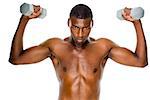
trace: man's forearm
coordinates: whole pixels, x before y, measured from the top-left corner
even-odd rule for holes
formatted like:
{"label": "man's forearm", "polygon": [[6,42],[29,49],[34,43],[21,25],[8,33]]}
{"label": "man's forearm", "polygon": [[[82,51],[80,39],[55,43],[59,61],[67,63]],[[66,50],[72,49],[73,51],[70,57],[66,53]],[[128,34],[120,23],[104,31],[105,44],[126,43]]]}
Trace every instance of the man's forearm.
{"label": "man's forearm", "polygon": [[137,44],[135,53],[139,60],[139,62],[140,62],[145,65],[149,64],[148,63],[147,56],[147,47],[145,38],[143,30],[142,25],[140,20],[137,20],[133,22],[136,32],[137,36]]}
{"label": "man's forearm", "polygon": [[20,21],[17,29],[15,34],[13,38],[11,50],[10,54],[10,58],[9,61],[11,61],[15,59],[22,53],[23,49],[23,36],[26,25],[29,20],[30,19],[25,16],[22,16],[20,19]]}

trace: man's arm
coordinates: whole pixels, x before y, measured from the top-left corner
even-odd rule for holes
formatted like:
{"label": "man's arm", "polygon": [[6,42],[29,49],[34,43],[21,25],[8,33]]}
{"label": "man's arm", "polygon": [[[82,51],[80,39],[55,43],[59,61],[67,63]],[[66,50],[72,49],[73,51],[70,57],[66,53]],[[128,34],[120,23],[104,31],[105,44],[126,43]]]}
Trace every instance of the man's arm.
{"label": "man's arm", "polygon": [[38,62],[48,57],[50,53],[50,51],[47,45],[41,45],[32,47],[25,50],[23,50],[23,36],[26,25],[30,19],[37,18],[40,14],[40,8],[38,5],[35,9],[35,12],[30,16],[26,16],[22,15],[22,18],[21,16],[20,21],[17,29],[13,39],[12,44],[10,55],[9,62],[13,64],[26,64]]}
{"label": "man's arm", "polygon": [[116,45],[111,42],[110,43],[111,47],[112,45],[109,55],[109,57],[115,61],[119,63],[131,66],[135,66],[142,67],[146,66],[148,64],[147,51],[147,47],[145,38],[141,22],[141,20],[137,20],[133,21],[131,17],[127,15],[128,16],[124,15],[123,15],[126,19],[127,21],[131,21],[133,24],[135,28],[137,36],[137,44],[135,52],[133,52],[125,48],[122,48]]}

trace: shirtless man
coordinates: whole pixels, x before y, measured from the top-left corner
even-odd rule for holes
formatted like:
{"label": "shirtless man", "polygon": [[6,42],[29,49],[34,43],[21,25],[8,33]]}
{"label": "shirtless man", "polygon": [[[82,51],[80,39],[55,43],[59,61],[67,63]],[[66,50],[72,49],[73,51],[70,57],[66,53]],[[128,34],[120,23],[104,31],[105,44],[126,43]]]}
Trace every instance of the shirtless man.
{"label": "shirtless man", "polygon": [[20,64],[27,64],[36,63],[48,58],[52,60],[57,76],[59,80],[60,84],[59,100],[99,100],[100,86],[99,86],[104,67],[107,60],[109,58],[121,64],[138,67],[144,67],[148,64],[147,59],[147,52],[146,43],[145,39],[144,34],[140,20],[134,20],[130,15],[130,10],[132,9],[126,8],[124,10],[123,17],[134,25],[136,31],[137,37],[137,43],[135,53],[125,48],[120,47],[110,40],[103,38],[96,40],[90,37],[88,37],[92,27],[93,26],[92,13],[91,9],[88,6],[81,4],[74,6],[71,11],[70,16],[68,20],[68,25],[70,29],[71,33],[70,37],[65,38],[64,40],[57,38],[51,38],[37,46],[32,47],[25,50],[23,48],[23,36],[26,25],[28,21],[39,16],[41,11],[39,6],[35,6],[35,12],[30,16],[26,16],[22,15],[21,19],[12,42],[12,46],[10,56],[10,60],[9,58],[10,63],[17,65]]}

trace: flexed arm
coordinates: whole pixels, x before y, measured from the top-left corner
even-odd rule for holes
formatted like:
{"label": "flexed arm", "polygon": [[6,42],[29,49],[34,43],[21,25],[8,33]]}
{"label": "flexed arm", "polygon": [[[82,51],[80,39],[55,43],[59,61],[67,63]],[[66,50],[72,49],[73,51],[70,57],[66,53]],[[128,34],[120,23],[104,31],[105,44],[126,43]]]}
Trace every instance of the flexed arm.
{"label": "flexed arm", "polygon": [[141,20],[134,20],[130,15],[130,10],[132,9],[125,8],[125,12],[123,13],[123,17],[128,21],[132,22],[135,28],[137,36],[137,43],[135,52],[133,52],[125,48],[122,48],[118,46],[111,42],[109,42],[112,47],[109,54],[109,57],[115,61],[119,63],[132,66],[136,66],[143,67],[147,65],[148,64],[147,53],[147,47],[145,38],[141,22]]}
{"label": "flexed arm", "polygon": [[21,16],[20,21],[17,29],[13,39],[12,44],[10,55],[9,62],[13,64],[26,64],[38,62],[48,57],[49,53],[50,52],[48,47],[45,44],[44,46],[42,45],[37,46],[29,48],[30,49],[23,50],[23,36],[26,25],[30,19],[37,18],[40,14],[41,13],[40,8],[39,6],[35,6],[35,10],[33,14],[29,16],[26,16],[22,15],[22,18]]}

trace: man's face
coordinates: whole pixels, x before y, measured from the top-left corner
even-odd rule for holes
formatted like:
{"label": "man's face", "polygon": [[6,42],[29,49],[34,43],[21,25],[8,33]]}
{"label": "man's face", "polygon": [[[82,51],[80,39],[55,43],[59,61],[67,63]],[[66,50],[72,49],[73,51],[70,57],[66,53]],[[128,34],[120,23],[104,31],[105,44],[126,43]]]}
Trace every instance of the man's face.
{"label": "man's face", "polygon": [[75,43],[78,44],[83,44],[87,39],[91,30],[91,29],[93,22],[91,19],[92,18],[80,19],[75,17],[71,17],[68,22],[68,24],[70,28],[71,32],[71,36]]}

